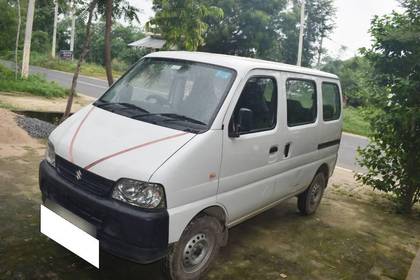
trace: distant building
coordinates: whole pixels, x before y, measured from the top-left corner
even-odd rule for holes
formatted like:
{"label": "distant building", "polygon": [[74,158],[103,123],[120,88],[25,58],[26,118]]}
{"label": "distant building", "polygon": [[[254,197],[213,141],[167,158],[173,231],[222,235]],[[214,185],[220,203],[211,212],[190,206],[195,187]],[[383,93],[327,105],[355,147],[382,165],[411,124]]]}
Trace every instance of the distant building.
{"label": "distant building", "polygon": [[134,42],[128,44],[128,46],[133,47],[140,48],[144,48],[148,49],[152,51],[158,51],[163,48],[166,42],[164,39],[163,39],[158,35],[149,35],[144,38]]}

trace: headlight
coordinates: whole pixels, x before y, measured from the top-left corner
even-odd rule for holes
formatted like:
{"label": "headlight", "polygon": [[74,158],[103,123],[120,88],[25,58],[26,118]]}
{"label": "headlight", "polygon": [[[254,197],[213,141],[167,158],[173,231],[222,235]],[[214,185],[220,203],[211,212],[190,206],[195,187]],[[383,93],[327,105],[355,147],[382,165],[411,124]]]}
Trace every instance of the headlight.
{"label": "headlight", "polygon": [[54,146],[49,140],[48,142],[45,157],[48,163],[55,167],[55,151]]}
{"label": "headlight", "polygon": [[163,208],[166,206],[165,203],[164,191],[163,186],[158,184],[150,183],[129,179],[120,179],[116,184],[112,194],[112,198],[138,207],[145,208]]}

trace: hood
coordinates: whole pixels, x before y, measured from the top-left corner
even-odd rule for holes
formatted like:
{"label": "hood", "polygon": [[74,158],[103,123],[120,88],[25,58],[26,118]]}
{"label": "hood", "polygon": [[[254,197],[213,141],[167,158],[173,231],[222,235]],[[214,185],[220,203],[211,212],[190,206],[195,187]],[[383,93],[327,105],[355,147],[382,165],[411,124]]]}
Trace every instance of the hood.
{"label": "hood", "polygon": [[154,171],[179,149],[196,135],[189,133],[136,120],[110,112],[91,105],[79,111],[54,130],[50,137],[50,141],[54,144],[56,154],[77,165],[101,176],[115,181],[121,178],[130,178],[139,180],[148,181]]}

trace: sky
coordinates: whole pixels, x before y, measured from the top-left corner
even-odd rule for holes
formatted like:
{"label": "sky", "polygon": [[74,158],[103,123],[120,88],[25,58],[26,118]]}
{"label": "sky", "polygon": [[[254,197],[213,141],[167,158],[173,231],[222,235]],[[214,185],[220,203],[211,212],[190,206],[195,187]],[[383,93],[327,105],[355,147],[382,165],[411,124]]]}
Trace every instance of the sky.
{"label": "sky", "polygon": [[[370,36],[368,32],[371,20],[375,15],[382,15],[390,13],[393,10],[398,9],[398,2],[395,0],[335,0],[335,5],[337,9],[336,28],[325,43],[325,47],[328,49],[329,55],[339,58],[344,59],[348,58],[357,54],[357,50],[362,47],[369,47],[371,43]],[[152,4],[152,0],[129,0],[133,5],[141,9],[140,20],[143,25],[149,18],[153,16]],[[342,50],[342,46],[346,47],[345,51]]]}
{"label": "sky", "polygon": [[[335,56],[339,55],[343,58],[347,58],[355,55],[360,47],[369,47],[371,44],[370,34],[368,32],[372,18],[376,15],[382,15],[387,14],[398,8],[398,2],[395,0],[335,0],[335,5],[337,9],[336,22],[336,28],[325,45],[329,51],[331,56]],[[343,53],[340,52],[341,46],[346,46],[347,50]]]}

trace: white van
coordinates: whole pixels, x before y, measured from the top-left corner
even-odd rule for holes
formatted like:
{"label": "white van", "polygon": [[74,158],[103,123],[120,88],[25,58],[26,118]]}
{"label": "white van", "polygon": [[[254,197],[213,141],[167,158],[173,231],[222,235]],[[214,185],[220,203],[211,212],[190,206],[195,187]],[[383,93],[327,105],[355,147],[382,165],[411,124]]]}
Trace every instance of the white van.
{"label": "white van", "polygon": [[173,279],[197,279],[206,271],[218,252],[219,247],[226,244],[229,228],[294,196],[298,196],[298,208],[305,216],[314,213],[319,205],[329,178],[335,168],[342,130],[342,97],[338,77],[329,73],[272,62],[232,56],[193,52],[158,52],[146,56],[137,63],[100,98],[63,122],[50,136],[46,158],[40,165],[40,186],[45,207],[52,209],[63,208],[89,225],[89,232],[104,250],[120,257],[140,263],[149,263],[164,258],[169,277]]}

